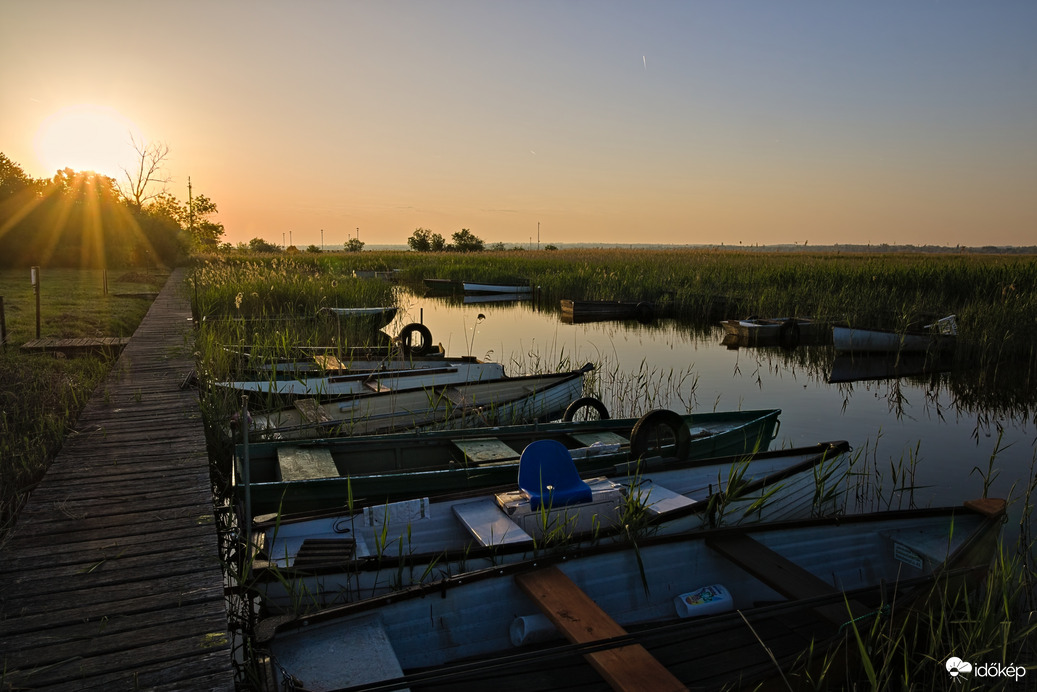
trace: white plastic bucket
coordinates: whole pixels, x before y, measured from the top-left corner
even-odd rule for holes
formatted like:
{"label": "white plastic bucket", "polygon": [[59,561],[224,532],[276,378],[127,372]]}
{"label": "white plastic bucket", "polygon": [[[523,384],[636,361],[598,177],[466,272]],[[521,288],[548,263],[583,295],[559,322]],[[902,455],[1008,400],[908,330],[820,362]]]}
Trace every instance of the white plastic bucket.
{"label": "white plastic bucket", "polygon": [[517,647],[551,640],[560,636],[556,628],[544,614],[533,614],[514,618],[510,626],[509,632],[512,645]]}

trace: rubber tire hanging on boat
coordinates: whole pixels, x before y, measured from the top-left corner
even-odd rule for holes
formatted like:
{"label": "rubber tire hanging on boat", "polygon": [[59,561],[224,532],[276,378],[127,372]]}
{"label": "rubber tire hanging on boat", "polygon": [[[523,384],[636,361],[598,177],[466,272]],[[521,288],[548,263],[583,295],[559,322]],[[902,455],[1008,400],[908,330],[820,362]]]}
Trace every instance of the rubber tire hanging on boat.
{"label": "rubber tire hanging on boat", "polygon": [[648,302],[639,302],[635,308],[636,319],[643,324],[651,323],[655,318],[655,310],[653,305]]}
{"label": "rubber tire hanging on boat", "polygon": [[[432,348],[432,336],[429,328],[422,324],[418,323],[410,323],[402,328],[398,337],[405,355],[423,356],[428,354]],[[418,333],[421,337],[421,341],[419,345],[414,345],[412,341],[413,334]]]}
{"label": "rubber tire hanging on boat", "polygon": [[635,423],[631,431],[630,442],[630,459],[637,459],[643,457],[648,450],[650,441],[656,428],[661,427],[667,427],[676,443],[675,456],[678,460],[686,460],[690,452],[691,434],[682,416],[673,411],[665,409],[657,409],[648,412]]}
{"label": "rubber tire hanging on boat", "polygon": [[782,346],[789,347],[793,347],[798,345],[800,341],[800,327],[798,323],[794,318],[790,318],[782,323],[779,329],[779,341]]}
{"label": "rubber tire hanging on boat", "polygon": [[606,420],[610,418],[606,405],[598,399],[594,397],[587,396],[576,399],[568,405],[564,412],[562,420],[566,422],[570,422],[574,420],[576,414],[583,408],[589,408],[598,412],[600,420]]}

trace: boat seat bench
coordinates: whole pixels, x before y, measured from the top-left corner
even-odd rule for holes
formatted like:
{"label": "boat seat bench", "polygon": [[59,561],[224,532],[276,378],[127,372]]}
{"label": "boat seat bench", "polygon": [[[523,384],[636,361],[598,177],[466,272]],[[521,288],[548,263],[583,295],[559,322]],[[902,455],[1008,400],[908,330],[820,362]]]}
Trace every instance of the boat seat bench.
{"label": "boat seat bench", "polygon": [[[712,536],[706,538],[707,545],[783,596],[792,599],[805,599],[819,596],[839,594],[839,590],[807,570],[745,534],[736,533],[728,535]],[[871,610],[853,600],[846,603],[819,606],[814,610],[833,623],[841,625],[851,619],[869,614]]]}
{"label": "boat seat bench", "polygon": [[277,450],[278,465],[280,473],[280,481],[287,482],[324,478],[337,477],[340,475],[329,449],[322,447],[308,447],[280,446]]}
{"label": "boat seat bench", "polygon": [[313,358],[318,367],[327,370],[347,370],[348,366],[339,360],[338,356],[332,355],[315,355]]}
{"label": "boat seat bench", "polygon": [[481,500],[457,504],[452,507],[455,516],[483,547],[533,541],[532,537],[502,511],[498,504],[493,499],[485,498]]}
{"label": "boat seat bench", "polygon": [[520,453],[502,441],[496,438],[473,438],[453,441],[454,446],[463,453],[466,462],[477,464],[510,460],[515,461],[519,460]]}
{"label": "boat seat bench", "polygon": [[310,424],[318,424],[331,421],[332,419],[323,408],[316,400],[311,398],[301,399],[297,398],[292,404]]}
{"label": "boat seat bench", "polygon": [[[625,635],[626,631],[596,604],[590,597],[554,565],[545,568],[516,575],[515,580],[520,589],[535,603],[561,633],[572,643],[587,643]],[[687,688],[640,644],[629,644],[587,654],[585,658],[614,690],[686,690]]]}
{"label": "boat seat bench", "polygon": [[629,444],[629,439],[611,431],[591,431],[593,432],[574,433],[569,436],[584,446],[590,446],[597,442],[604,444],[615,444],[624,445]]}

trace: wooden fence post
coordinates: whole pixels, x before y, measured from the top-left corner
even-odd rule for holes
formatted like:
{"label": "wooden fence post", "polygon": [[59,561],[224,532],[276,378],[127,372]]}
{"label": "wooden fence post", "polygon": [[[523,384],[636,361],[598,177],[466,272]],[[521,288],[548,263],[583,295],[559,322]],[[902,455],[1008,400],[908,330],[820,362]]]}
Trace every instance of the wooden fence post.
{"label": "wooden fence post", "polygon": [[40,304],[40,275],[39,266],[33,266],[31,269],[31,279],[35,297],[36,323],[36,339],[40,339],[41,331]]}

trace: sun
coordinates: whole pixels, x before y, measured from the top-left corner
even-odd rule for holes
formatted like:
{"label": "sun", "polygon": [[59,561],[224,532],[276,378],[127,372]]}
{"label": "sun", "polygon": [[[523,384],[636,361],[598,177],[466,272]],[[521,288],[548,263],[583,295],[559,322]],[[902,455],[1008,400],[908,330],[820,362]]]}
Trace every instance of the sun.
{"label": "sun", "polygon": [[131,168],[138,155],[134,148],[133,141],[142,142],[142,136],[134,123],[112,108],[89,104],[81,104],[61,109],[45,119],[38,129],[34,139],[34,147],[38,160],[51,175],[58,170],[68,168],[78,171],[91,171],[116,178],[121,177],[123,169]]}

